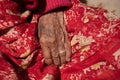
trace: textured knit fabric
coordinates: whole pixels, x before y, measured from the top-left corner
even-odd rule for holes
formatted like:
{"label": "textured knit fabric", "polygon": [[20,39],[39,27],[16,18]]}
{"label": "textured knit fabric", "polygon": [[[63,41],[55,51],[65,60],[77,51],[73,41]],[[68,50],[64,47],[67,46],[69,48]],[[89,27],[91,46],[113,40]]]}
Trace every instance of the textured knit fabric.
{"label": "textured knit fabric", "polygon": [[68,7],[72,6],[72,4],[70,0],[22,0],[22,1],[25,5],[27,9],[32,10],[36,9],[34,8],[38,8],[42,11],[40,12],[43,13],[56,9],[57,9],[61,7]]}
{"label": "textured knit fabric", "polygon": [[47,5],[44,11],[46,12],[52,10],[62,7],[68,7],[72,6],[72,4],[70,0],[46,0],[46,5]]}
{"label": "textured knit fabric", "polygon": [[44,60],[41,48],[40,47],[36,34],[37,34],[37,23],[38,23],[37,19],[38,19],[40,14],[33,13],[33,15],[31,21],[28,21],[30,14],[31,16],[31,11],[27,10],[22,13],[21,12],[21,8],[17,3],[12,1],[13,0],[1,0],[0,3],[0,55],[0,66],[0,80],[44,80],[48,78],[49,76],[53,76],[55,80],[120,80],[120,43],[120,19],[118,18],[114,18],[114,16],[109,14],[107,11],[102,9],[90,7],[85,5],[81,3],[77,0],[72,0],[72,2],[73,6],[68,10],[64,12],[66,24],[66,28],[68,32],[68,36],[70,41],[71,41],[72,52],[73,54],[71,58],[71,62],[66,63],[65,65],[60,67],[59,69],[55,66],[49,66],[44,63]]}

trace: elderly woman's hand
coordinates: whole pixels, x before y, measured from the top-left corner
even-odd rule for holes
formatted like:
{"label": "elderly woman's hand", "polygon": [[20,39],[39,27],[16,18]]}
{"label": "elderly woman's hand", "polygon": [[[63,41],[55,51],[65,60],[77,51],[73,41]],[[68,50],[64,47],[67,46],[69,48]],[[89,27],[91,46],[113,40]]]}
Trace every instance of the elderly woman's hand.
{"label": "elderly woman's hand", "polygon": [[71,51],[70,42],[68,40],[67,34],[65,26],[64,15],[62,11],[58,12],[54,12],[48,13],[44,15],[41,17],[40,17],[38,26],[38,30],[39,40],[43,53],[45,61],[46,64],[50,64],[61,65],[65,63],[65,62],[70,60],[71,55]]}

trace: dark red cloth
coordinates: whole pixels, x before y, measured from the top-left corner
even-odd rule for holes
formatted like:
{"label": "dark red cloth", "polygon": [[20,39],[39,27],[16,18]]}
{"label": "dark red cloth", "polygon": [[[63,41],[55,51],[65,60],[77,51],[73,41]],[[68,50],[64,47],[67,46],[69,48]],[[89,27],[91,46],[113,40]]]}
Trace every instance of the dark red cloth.
{"label": "dark red cloth", "polygon": [[24,5],[25,3],[26,8],[30,10],[34,10],[35,8],[39,8],[41,11],[41,13],[45,13],[49,11],[57,9],[63,7],[68,7],[72,6],[72,4],[70,0],[20,0],[23,1]]}
{"label": "dark red cloth", "polygon": [[109,14],[106,10],[87,6],[81,3],[77,0],[72,0],[72,2],[73,6],[68,10],[64,12],[66,24],[66,26],[68,33],[69,40],[71,41],[72,51],[73,54],[71,58],[71,62],[66,63],[65,65],[60,67],[59,69],[55,66],[49,66],[44,63],[44,59],[42,53],[36,34],[37,34],[37,25],[40,14],[36,13],[32,13],[33,14],[31,22],[27,20],[29,19],[32,7],[29,11],[22,11],[24,13],[20,13],[22,8],[19,4],[11,0],[2,0],[4,1],[0,1],[0,12],[1,10],[0,17],[0,62],[0,80],[6,80],[10,79],[15,80],[41,80],[45,78],[47,76],[53,75],[55,79],[56,80],[110,80],[120,80],[120,43],[120,18],[114,18],[114,17],[109,15]]}

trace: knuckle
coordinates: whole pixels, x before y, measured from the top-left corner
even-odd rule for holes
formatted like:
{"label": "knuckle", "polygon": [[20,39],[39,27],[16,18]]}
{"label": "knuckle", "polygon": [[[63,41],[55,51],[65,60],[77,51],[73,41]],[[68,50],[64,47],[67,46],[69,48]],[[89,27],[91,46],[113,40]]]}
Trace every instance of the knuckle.
{"label": "knuckle", "polygon": [[52,63],[52,60],[50,59],[45,59],[45,63],[49,65],[53,64]]}

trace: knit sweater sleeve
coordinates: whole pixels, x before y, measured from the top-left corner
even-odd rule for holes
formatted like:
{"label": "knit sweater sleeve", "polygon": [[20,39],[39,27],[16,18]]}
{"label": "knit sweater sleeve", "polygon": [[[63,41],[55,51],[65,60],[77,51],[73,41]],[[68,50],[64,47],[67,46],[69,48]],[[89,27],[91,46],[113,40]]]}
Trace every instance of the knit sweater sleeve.
{"label": "knit sweater sleeve", "polygon": [[38,8],[40,11],[40,13],[45,13],[58,8],[63,7],[68,7],[72,6],[72,4],[70,0],[23,0],[23,1],[25,4],[26,8],[30,10],[35,10],[33,9]]}
{"label": "knit sweater sleeve", "polygon": [[[46,6],[43,12],[44,12],[44,13],[58,8],[63,7],[70,7],[72,4],[70,0],[46,0]],[[41,2],[41,4],[42,4],[42,3]]]}

